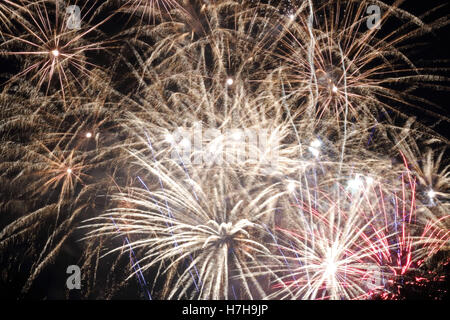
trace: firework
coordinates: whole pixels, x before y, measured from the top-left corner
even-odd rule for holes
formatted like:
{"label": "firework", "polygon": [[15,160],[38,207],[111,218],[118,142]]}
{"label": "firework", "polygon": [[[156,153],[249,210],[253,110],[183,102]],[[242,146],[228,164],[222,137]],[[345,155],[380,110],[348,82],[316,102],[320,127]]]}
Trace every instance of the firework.
{"label": "firework", "polygon": [[179,0],[124,0],[123,4],[119,10],[125,12],[129,13],[132,15],[136,15],[140,16],[140,24],[149,24],[151,23],[155,24],[157,17],[160,21],[164,21],[164,16],[169,17],[171,16],[171,12],[175,10],[179,10],[183,14],[188,14],[188,13],[181,4]]}
{"label": "firework", "polygon": [[16,8],[20,13],[14,22],[19,30],[23,30],[19,35],[11,34],[4,34],[7,39],[3,44],[7,49],[3,53],[8,56],[27,57],[24,61],[22,71],[13,77],[10,81],[18,80],[27,75],[33,80],[37,80],[38,87],[42,87],[45,82],[47,94],[54,80],[63,95],[75,84],[82,87],[80,79],[92,76],[92,68],[97,67],[87,59],[87,53],[91,51],[98,51],[105,48],[106,41],[97,41],[91,42],[85,38],[97,32],[97,28],[106,20],[91,26],[87,25],[80,29],[69,29],[69,22],[70,16],[66,8],[62,7],[59,1],[39,2],[30,4],[23,2]]}

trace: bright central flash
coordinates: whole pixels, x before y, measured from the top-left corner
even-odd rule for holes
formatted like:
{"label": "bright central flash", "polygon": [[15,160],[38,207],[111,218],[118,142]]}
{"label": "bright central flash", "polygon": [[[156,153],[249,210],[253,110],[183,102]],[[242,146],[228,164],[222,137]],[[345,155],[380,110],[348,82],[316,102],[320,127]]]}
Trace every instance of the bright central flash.
{"label": "bright central flash", "polygon": [[86,132],[86,138],[91,138],[92,137],[92,133],[88,132],[87,134]]}
{"label": "bright central flash", "polygon": [[319,151],[319,147],[321,146],[322,142],[320,140],[316,139],[313,141],[312,141],[308,149],[315,157],[318,157],[320,152]]}
{"label": "bright central flash", "polygon": [[362,189],[363,187],[363,183],[362,179],[358,176],[348,181],[348,187],[352,192],[356,192]]}
{"label": "bright central flash", "polygon": [[330,248],[327,251],[326,258],[323,264],[325,269],[325,276],[332,277],[336,274],[337,270],[337,268],[336,257],[334,253],[334,249]]}
{"label": "bright central flash", "polygon": [[68,168],[67,171],[68,174],[71,174],[72,173],[72,169],[70,168]]}
{"label": "bright central flash", "polygon": [[287,186],[287,190],[290,192],[294,192],[296,187],[295,183],[291,181]]}
{"label": "bright central flash", "polygon": [[338,88],[333,84],[332,88],[332,92],[335,93],[339,92],[338,91]]}
{"label": "bright central flash", "polygon": [[187,148],[191,146],[191,143],[189,139],[185,138],[180,142],[180,145],[185,148]]}
{"label": "bright central flash", "polygon": [[326,262],[326,266],[325,273],[327,276],[334,276],[336,274],[337,270],[337,266],[335,262],[331,260],[329,260]]}
{"label": "bright central flash", "polygon": [[165,136],[165,141],[171,144],[174,143],[175,140],[172,134],[168,133]]}
{"label": "bright central flash", "polygon": [[235,132],[231,135],[231,138],[236,141],[238,141],[242,139],[242,136],[241,132],[237,131]]}
{"label": "bright central flash", "polygon": [[322,144],[320,140],[316,139],[315,140],[311,142],[310,146],[315,148],[319,148],[321,145]]}
{"label": "bright central flash", "polygon": [[435,191],[431,189],[431,190],[428,191],[428,196],[432,201],[433,199],[436,195],[436,192]]}
{"label": "bright central flash", "polygon": [[228,85],[232,85],[234,82],[232,78],[228,78],[226,82],[227,84]]}
{"label": "bright central flash", "polygon": [[58,57],[60,53],[59,50],[55,49],[51,51],[51,52],[54,57]]}

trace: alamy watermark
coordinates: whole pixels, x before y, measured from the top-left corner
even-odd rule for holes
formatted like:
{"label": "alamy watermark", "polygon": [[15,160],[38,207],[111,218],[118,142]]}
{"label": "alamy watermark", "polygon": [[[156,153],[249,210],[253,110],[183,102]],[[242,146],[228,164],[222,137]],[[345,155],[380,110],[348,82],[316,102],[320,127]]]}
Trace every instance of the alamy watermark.
{"label": "alamy watermark", "polygon": [[368,29],[380,29],[381,14],[381,10],[379,6],[377,5],[370,5],[369,7],[368,5],[366,12],[369,16],[367,19],[366,24]]}
{"label": "alamy watermark", "polygon": [[79,30],[81,27],[81,11],[79,6],[75,5],[71,5],[66,8],[66,15],[68,16],[66,25],[67,29],[72,30]]}
{"label": "alamy watermark", "polygon": [[81,271],[79,266],[75,265],[71,265],[67,267],[66,273],[71,275],[67,278],[66,283],[66,285],[69,290],[77,289],[81,289]]}
{"label": "alamy watermark", "polygon": [[383,286],[383,282],[382,280],[383,276],[383,272],[381,271],[380,267],[373,265],[368,268],[368,276],[366,280],[365,279],[365,284],[368,290],[370,290],[370,291],[379,289]]}
{"label": "alamy watermark", "polygon": [[242,163],[248,161],[253,162],[257,162],[261,165],[268,166],[276,166],[278,157],[280,136],[276,130],[249,128],[229,128],[220,130],[216,128],[204,128],[200,122],[195,122],[192,128],[185,128],[179,127],[171,133],[166,134],[165,140],[172,146],[171,153],[171,158],[176,161],[191,165],[221,165],[225,163]]}

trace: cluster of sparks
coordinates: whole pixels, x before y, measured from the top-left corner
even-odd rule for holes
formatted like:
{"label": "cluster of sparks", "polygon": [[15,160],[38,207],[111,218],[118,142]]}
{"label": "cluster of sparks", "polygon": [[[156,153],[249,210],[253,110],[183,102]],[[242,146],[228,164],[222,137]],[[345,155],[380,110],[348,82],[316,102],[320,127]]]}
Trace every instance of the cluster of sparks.
{"label": "cluster of sparks", "polygon": [[[399,8],[376,1],[296,1],[174,0],[74,1],[81,9],[81,29],[67,29],[66,3],[60,0],[0,2],[1,60],[19,65],[21,69],[7,74],[0,93],[2,139],[0,153],[1,209],[0,249],[7,253],[18,243],[28,243],[30,249],[2,261],[11,273],[22,258],[33,261],[20,293],[26,295],[41,272],[48,267],[73,236],[84,249],[80,255],[87,298],[95,294],[97,269],[108,256],[129,264],[125,280],[137,279],[145,298],[238,299],[361,299],[389,295],[391,283],[426,264],[438,252],[448,252],[450,239],[449,226],[450,166],[445,162],[448,140],[412,119],[406,110],[433,104],[407,89],[413,86],[441,89],[445,77],[415,63],[401,47],[417,35],[446,26],[446,18],[427,23]],[[189,136],[179,142],[173,133],[180,128],[191,129],[197,124],[219,131],[242,129],[267,132],[265,147],[256,158],[242,157],[236,150],[247,138],[238,134],[229,139],[219,134],[187,155],[181,151],[192,144]],[[382,8],[381,29],[367,27],[366,7],[374,3]],[[401,29],[378,36],[388,19],[401,20]],[[118,280],[100,297],[109,298],[125,282]],[[226,152],[221,162],[207,161],[211,156]],[[442,115],[438,115],[440,121],[449,121]]]}

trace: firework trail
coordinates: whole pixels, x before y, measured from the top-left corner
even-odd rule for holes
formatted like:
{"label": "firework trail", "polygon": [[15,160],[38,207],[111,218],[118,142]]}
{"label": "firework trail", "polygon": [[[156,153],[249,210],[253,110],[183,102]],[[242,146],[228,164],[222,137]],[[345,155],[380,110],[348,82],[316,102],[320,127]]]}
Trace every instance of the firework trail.
{"label": "firework trail", "polygon": [[[88,61],[86,56],[89,51],[98,51],[105,48],[106,41],[98,41],[94,42],[85,40],[85,38],[95,33],[100,25],[110,18],[110,17],[92,26],[88,24],[81,30],[73,30],[69,28],[69,17],[68,10],[58,1],[40,1],[33,3],[29,3],[21,1],[19,5],[15,5],[18,9],[17,19],[13,22],[22,33],[5,34],[6,41],[2,44],[7,48],[3,55],[24,56],[31,58],[25,60],[24,67],[22,71],[9,80],[12,81],[21,79],[28,74],[32,80],[37,79],[37,84],[39,88],[46,83],[46,93],[50,89],[53,79],[56,78],[57,87],[65,98],[66,92],[75,84],[82,85],[77,78],[89,77],[93,76],[91,69],[96,66]],[[82,7],[89,13],[91,8]],[[80,18],[88,19],[84,15]]]}

